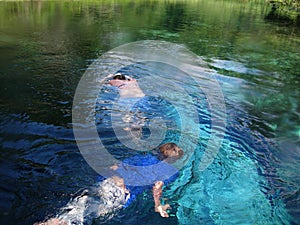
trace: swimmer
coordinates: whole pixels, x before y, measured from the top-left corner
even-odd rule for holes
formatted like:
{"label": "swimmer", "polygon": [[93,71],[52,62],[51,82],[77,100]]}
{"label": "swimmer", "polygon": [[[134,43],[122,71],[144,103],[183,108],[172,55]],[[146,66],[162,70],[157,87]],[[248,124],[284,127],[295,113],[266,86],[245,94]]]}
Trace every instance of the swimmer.
{"label": "swimmer", "polygon": [[120,111],[125,112],[122,118],[123,122],[131,124],[123,128],[126,131],[130,131],[135,137],[140,137],[142,132],[142,128],[145,124],[146,118],[142,116],[140,112],[133,113],[130,107],[132,103],[138,102],[146,96],[139,86],[137,80],[129,76],[119,73],[115,73],[117,74],[112,74],[108,75],[105,79],[109,79],[108,83],[112,86],[118,87],[120,97],[118,101],[119,103]]}
{"label": "swimmer", "polygon": [[[159,213],[163,217],[169,217],[167,210],[170,209],[170,205],[168,204],[163,205],[161,202],[162,190],[165,183],[169,183],[173,181],[177,178],[178,174],[178,170],[174,167],[171,164],[182,158],[184,152],[174,143],[167,143],[159,146],[159,156],[150,153],[137,155],[124,160],[120,165],[114,165],[113,168],[119,176],[123,178],[124,182],[131,185],[127,185],[127,189],[131,192],[132,196],[129,200],[131,203],[137,195],[148,189],[152,189],[152,193],[154,201],[154,210]],[[149,187],[144,185],[151,182],[154,185]],[[131,170],[129,165],[136,166]],[[142,187],[140,185],[142,184],[144,184]],[[134,184],[137,186],[132,186]]]}
{"label": "swimmer", "polygon": [[[145,179],[153,181],[152,193],[154,201],[154,211],[159,213],[161,217],[169,217],[167,210],[171,208],[169,204],[162,204],[161,200],[162,194],[162,189],[165,183],[173,182],[174,176],[170,177],[166,176],[164,180],[156,179],[165,176],[157,176],[157,171],[147,171],[146,173],[142,171],[137,171],[137,174],[129,174],[126,165],[129,162],[133,160],[138,164],[140,163],[144,165],[148,162],[150,166],[161,161],[165,163],[159,168],[163,169],[159,171],[162,175],[168,171],[177,172],[177,170],[171,164],[181,158],[184,153],[175,143],[167,143],[159,147],[159,159],[156,155],[146,154],[138,155],[124,160],[125,165],[123,164],[113,166],[112,168],[117,174],[101,182],[97,185],[95,193],[89,193],[86,190],[82,195],[75,198],[68,203],[55,218],[52,218],[44,222],[36,223],[33,225],[56,225],[87,224],[91,224],[94,218],[110,215],[123,207],[126,207],[135,200],[136,195],[140,194],[148,188],[147,186],[143,187],[134,187],[128,188],[126,185],[126,180],[131,178],[136,179]],[[120,175],[125,174],[125,179]],[[135,176],[138,174],[143,177]]]}
{"label": "swimmer", "polygon": [[128,76],[123,75],[119,73],[118,73],[114,75],[112,74],[108,75],[107,79],[108,78],[112,77],[112,79],[108,81],[110,85],[115,86],[119,88],[120,98],[143,98],[145,95],[139,86],[137,80]]}

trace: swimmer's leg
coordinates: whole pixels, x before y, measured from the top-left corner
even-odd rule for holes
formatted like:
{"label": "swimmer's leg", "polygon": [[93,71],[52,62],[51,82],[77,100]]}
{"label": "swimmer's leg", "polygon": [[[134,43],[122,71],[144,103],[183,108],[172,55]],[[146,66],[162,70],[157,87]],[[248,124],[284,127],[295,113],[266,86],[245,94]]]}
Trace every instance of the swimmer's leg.
{"label": "swimmer's leg", "polygon": [[87,191],[84,191],[84,194],[75,198],[66,205],[67,206],[63,208],[62,212],[58,217],[58,219],[64,221],[68,221],[70,225],[71,224],[83,224],[85,215],[85,211],[87,207],[88,196],[86,195]]}

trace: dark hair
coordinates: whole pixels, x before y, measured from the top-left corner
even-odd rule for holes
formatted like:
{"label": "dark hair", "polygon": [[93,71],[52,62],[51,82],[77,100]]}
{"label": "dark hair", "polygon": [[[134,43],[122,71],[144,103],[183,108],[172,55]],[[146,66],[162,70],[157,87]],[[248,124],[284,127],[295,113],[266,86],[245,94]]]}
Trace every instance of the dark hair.
{"label": "dark hair", "polygon": [[119,74],[117,75],[116,75],[112,78],[115,80],[126,80],[126,77],[123,75]]}

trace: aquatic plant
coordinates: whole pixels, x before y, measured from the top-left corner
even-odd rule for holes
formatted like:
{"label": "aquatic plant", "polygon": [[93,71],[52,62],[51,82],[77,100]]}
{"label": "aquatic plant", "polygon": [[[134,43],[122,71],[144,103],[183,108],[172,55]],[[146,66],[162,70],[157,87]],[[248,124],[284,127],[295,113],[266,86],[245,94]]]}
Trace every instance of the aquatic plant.
{"label": "aquatic plant", "polygon": [[269,0],[269,3],[272,4],[272,7],[270,12],[267,17],[269,19],[282,20],[291,22],[295,24],[300,25],[300,1],[298,0]]}

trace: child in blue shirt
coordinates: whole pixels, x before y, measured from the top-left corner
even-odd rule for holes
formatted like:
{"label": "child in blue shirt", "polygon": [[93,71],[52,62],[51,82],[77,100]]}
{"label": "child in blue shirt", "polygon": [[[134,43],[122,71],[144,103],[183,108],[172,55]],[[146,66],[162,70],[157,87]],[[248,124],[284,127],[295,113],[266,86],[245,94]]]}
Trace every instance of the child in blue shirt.
{"label": "child in blue shirt", "polygon": [[120,164],[111,166],[115,173],[116,174],[102,181],[97,185],[95,193],[91,195],[87,192],[75,198],[67,204],[67,205],[57,217],[41,223],[35,223],[35,225],[55,225],[88,224],[96,217],[106,216],[114,211],[131,204],[139,194],[148,189],[152,189],[152,191],[154,202],[154,210],[159,213],[162,217],[170,217],[167,211],[171,206],[168,204],[162,205],[161,200],[163,186],[175,180],[178,175],[178,171],[172,164],[183,156],[183,151],[174,143],[167,143],[159,146],[159,155],[154,155],[149,153],[137,155],[126,159]]}
{"label": "child in blue shirt", "polygon": [[162,205],[160,199],[162,193],[162,189],[164,184],[168,184],[175,180],[178,175],[178,170],[173,166],[171,164],[183,156],[183,151],[174,143],[167,143],[160,146],[159,149],[159,154],[160,155],[156,156],[150,153],[137,155],[126,159],[119,165],[113,166],[113,168],[116,172],[116,176],[121,178],[126,186],[127,189],[130,193],[130,198],[126,202],[125,207],[129,205],[136,197],[139,194],[148,189],[152,188],[154,201],[155,205],[155,211],[160,213],[161,217],[167,217],[169,216],[166,210],[171,206],[167,205]]}

